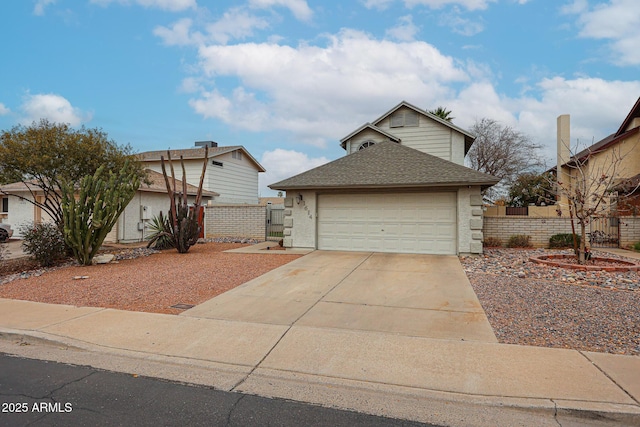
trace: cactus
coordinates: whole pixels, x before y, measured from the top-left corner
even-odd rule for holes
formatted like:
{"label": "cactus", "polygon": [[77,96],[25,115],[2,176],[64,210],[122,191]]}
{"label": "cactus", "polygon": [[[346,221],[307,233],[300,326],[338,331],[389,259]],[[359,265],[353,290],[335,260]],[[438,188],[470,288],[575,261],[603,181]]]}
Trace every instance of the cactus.
{"label": "cactus", "polygon": [[85,176],[77,188],[70,184],[63,182],[61,187],[64,230],[65,243],[72,249],[74,257],[83,265],[90,265],[107,235],[112,229],[121,213],[132,199],[140,185],[140,178],[130,169],[128,160],[118,173],[109,172],[108,177],[105,177],[104,165],[100,167],[93,176]]}
{"label": "cactus", "polygon": [[196,197],[194,204],[189,205],[187,191],[186,172],[184,164],[184,160],[182,156],[180,158],[182,170],[182,191],[176,191],[176,185],[175,174],[169,150],[167,153],[168,161],[171,172],[173,186],[170,183],[165,164],[164,156],[161,156],[161,166],[170,202],[170,207],[168,215],[168,219],[169,231],[160,234],[167,235],[171,235],[174,245],[179,253],[187,253],[190,247],[196,243],[201,230],[201,225],[198,220],[198,216],[201,206],[202,189],[207,165],[208,155],[208,147],[205,148],[203,167]]}

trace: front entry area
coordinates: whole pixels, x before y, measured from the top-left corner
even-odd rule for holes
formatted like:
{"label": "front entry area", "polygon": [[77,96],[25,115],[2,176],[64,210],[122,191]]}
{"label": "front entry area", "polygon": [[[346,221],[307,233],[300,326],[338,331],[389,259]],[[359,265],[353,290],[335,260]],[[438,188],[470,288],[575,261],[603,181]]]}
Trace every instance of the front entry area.
{"label": "front entry area", "polygon": [[318,196],[318,249],[327,250],[356,251],[372,251],[379,252],[453,255],[457,253],[457,213],[456,192],[433,192],[431,193],[382,193],[360,194],[322,194]]}

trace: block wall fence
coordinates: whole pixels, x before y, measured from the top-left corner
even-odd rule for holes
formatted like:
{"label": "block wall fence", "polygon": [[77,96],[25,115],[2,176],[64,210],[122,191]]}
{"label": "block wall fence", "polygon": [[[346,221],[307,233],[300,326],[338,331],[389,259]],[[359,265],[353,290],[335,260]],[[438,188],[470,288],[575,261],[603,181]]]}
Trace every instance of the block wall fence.
{"label": "block wall fence", "polygon": [[244,238],[264,241],[266,233],[266,206],[252,205],[240,204],[242,205],[220,205],[206,206],[205,211],[205,238],[225,237]]}
{"label": "block wall fence", "polygon": [[[570,218],[538,218],[523,216],[485,216],[483,219],[483,238],[497,238],[501,240],[504,246],[511,235],[527,235],[531,237],[531,244],[537,248],[543,248],[548,247],[549,239],[553,234],[568,233],[572,233]],[[620,246],[625,247],[640,241],[640,217],[622,217],[620,220]],[[579,233],[579,228],[575,231]]]}

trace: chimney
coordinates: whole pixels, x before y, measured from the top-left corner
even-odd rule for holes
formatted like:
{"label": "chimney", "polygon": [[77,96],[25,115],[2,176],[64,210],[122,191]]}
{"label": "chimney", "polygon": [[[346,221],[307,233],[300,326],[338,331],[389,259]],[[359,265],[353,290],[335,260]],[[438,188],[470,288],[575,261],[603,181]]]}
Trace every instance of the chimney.
{"label": "chimney", "polygon": [[[563,183],[564,188],[568,188],[570,175],[561,167],[570,160],[570,115],[566,114],[558,116],[557,121],[557,176],[557,181]],[[560,186],[557,187],[557,194],[558,204],[562,205],[566,204],[566,196],[562,194]]]}
{"label": "chimney", "polygon": [[196,147],[206,147],[213,148],[218,146],[218,143],[214,141],[196,141],[195,144]]}

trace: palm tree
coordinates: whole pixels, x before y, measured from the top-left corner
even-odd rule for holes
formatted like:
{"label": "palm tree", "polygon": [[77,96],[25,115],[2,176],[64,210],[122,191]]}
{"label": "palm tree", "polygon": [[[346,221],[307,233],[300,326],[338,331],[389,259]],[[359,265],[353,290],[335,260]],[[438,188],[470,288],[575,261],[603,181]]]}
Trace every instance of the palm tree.
{"label": "palm tree", "polygon": [[441,118],[442,119],[450,122],[455,118],[450,116],[452,112],[451,111],[446,109],[445,107],[440,106],[433,110],[427,111],[430,113]]}

